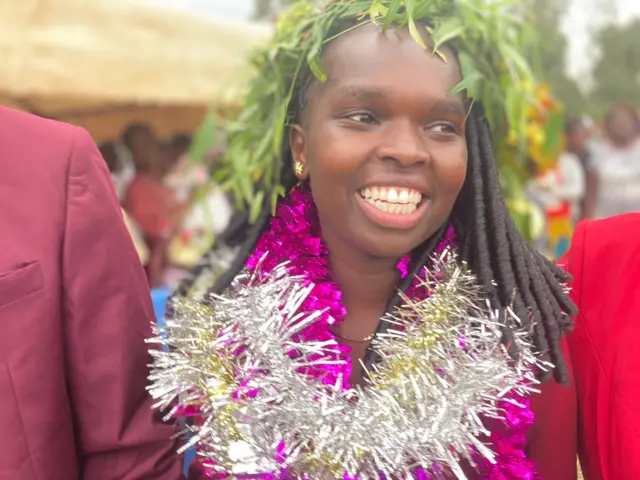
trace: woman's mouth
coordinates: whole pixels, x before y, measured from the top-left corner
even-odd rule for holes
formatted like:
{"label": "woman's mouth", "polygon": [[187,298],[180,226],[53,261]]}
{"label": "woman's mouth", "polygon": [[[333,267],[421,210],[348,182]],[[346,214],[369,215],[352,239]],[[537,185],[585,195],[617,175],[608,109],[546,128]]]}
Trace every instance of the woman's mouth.
{"label": "woman's mouth", "polygon": [[415,227],[419,222],[425,210],[428,197],[423,195],[419,190],[396,187],[378,187],[363,188],[358,192],[357,199],[365,214],[375,223],[387,228],[408,229]]}
{"label": "woman's mouth", "polygon": [[409,214],[415,211],[422,200],[422,195],[419,191],[410,189],[389,187],[373,187],[360,190],[360,196],[367,202],[383,212],[388,213],[402,215]]}

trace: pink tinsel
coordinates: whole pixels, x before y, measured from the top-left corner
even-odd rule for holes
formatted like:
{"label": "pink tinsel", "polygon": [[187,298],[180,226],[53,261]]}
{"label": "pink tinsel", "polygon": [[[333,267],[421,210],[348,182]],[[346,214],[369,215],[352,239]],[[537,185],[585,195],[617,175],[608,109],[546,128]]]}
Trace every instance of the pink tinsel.
{"label": "pink tinsel", "polygon": [[[252,271],[260,262],[262,271],[268,272],[288,260],[291,274],[303,277],[312,290],[301,307],[301,311],[325,311],[318,321],[299,334],[295,341],[326,341],[335,339],[330,327],[342,321],[347,313],[341,301],[342,294],[338,286],[331,278],[328,251],[322,241],[317,214],[309,186],[303,183],[292,190],[286,199],[280,200],[270,226],[260,239],[253,253],[245,264]],[[491,447],[496,455],[496,464],[492,464],[480,455],[475,455],[481,479],[488,480],[538,479],[533,462],[527,459],[524,451],[527,427],[533,423],[534,416],[529,407],[529,399],[518,399],[524,408],[503,401],[505,420],[491,435]],[[326,384],[335,384],[339,378],[344,389],[349,388],[348,380],[351,372],[349,348],[336,343],[328,354],[322,357],[327,360],[345,360],[344,364],[337,365],[329,364],[320,369],[304,372],[317,378]],[[409,297],[419,300],[426,298],[428,294],[421,284],[420,278],[416,278],[406,293]],[[437,246],[435,254],[442,253],[447,247],[456,245],[453,228],[449,227],[442,242]],[[411,258],[407,256],[400,260],[397,267],[402,279],[409,275]],[[422,479],[431,478],[426,472],[417,472]],[[272,475],[261,478],[277,478]]]}

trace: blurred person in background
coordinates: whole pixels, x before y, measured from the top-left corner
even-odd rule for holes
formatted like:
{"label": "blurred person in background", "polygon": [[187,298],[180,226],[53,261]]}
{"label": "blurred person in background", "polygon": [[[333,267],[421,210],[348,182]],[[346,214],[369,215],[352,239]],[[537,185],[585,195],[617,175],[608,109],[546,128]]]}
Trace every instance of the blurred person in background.
{"label": "blurred person in background", "polygon": [[[191,269],[214,241],[216,237],[226,230],[233,214],[233,207],[227,196],[217,184],[211,180],[211,172],[216,166],[223,153],[222,149],[218,146],[210,149],[205,153],[203,163],[194,162],[189,153],[191,138],[185,135],[178,135],[171,141],[173,156],[176,160],[172,169],[165,178],[165,184],[174,191],[179,201],[190,198],[194,198],[189,209],[185,212],[179,233],[170,244],[169,257],[174,265]],[[181,280],[182,273],[174,276],[176,286]]]}
{"label": "blurred person in background", "polygon": [[[128,183],[122,174],[124,172],[123,163],[118,153],[116,145],[112,142],[109,142],[99,145],[99,150],[111,175],[112,182],[117,195],[119,199],[123,198]],[[126,226],[130,234],[137,252],[143,265],[148,261],[148,249],[143,237],[138,226],[123,209],[122,211]]]}
{"label": "blurred person in background", "polygon": [[178,230],[184,214],[189,206],[189,198],[179,202],[174,191],[163,182],[166,171],[160,144],[151,128],[147,125],[135,124],[128,127],[122,137],[122,142],[130,151],[136,171],[135,177],[129,186],[124,203],[124,208],[139,226],[149,249],[149,257],[146,267],[150,285],[153,287],[165,284],[164,274],[168,265],[167,252],[169,243]]}
{"label": "blurred person in background", "polygon": [[149,357],[144,339],[150,336],[154,315],[145,276],[120,214],[120,208],[105,163],[86,130],[0,107],[0,264],[0,449],[0,478],[7,480],[154,480],[176,480],[181,478],[181,460],[175,453],[174,428],[155,419],[150,406],[154,403],[146,391]]}
{"label": "blurred person in background", "polygon": [[182,160],[189,157],[189,150],[191,145],[192,139],[191,134],[182,133],[173,136],[170,141],[168,145],[168,150],[170,155],[172,167]]}
{"label": "blurred person in background", "polygon": [[592,160],[592,154],[589,145],[592,138],[592,132],[593,128],[592,123],[586,118],[578,116],[569,116],[565,122],[566,151],[576,156],[580,161],[583,168],[584,184],[584,192],[580,205],[577,205],[573,212],[573,217],[575,221],[584,218],[585,211],[589,208],[586,199],[591,198],[590,193],[596,189],[597,179],[595,172],[590,167]]}
{"label": "blurred person in background", "polygon": [[184,134],[180,134],[173,137],[169,143],[167,149],[169,157],[169,168],[163,183],[173,190],[179,201],[185,201],[193,194],[194,190],[206,184],[209,178],[206,166],[192,161],[189,151],[191,143],[191,136]]}
{"label": "blurred person in background", "polygon": [[591,154],[588,147],[588,143],[591,137],[591,129],[585,118],[578,116],[568,116],[565,121],[565,147],[566,151],[576,156],[584,166],[586,169],[590,162]]}
{"label": "blurred person in background", "polygon": [[637,109],[633,106],[628,104],[619,104],[611,108],[604,121],[604,138],[593,143],[590,167],[594,176],[593,185],[588,189],[585,204],[584,217],[588,219],[599,219],[626,213],[640,212],[640,141],[638,137],[638,130],[640,123]]}
{"label": "blurred person in background", "polygon": [[543,210],[546,224],[546,249],[553,258],[560,258],[569,247],[574,225],[580,217],[581,211],[581,206],[585,191],[585,170],[581,156],[586,159],[588,155],[586,151],[586,142],[589,136],[582,122],[578,124],[576,119],[569,119],[565,126],[566,148],[561,154],[555,167],[533,178],[528,184],[527,189],[530,196]]}
{"label": "blurred person in background", "polygon": [[126,194],[127,189],[135,174],[135,170],[131,163],[124,161],[121,155],[121,146],[113,142],[106,142],[99,145],[99,150],[106,163],[110,173],[111,173],[112,179],[116,193],[121,202],[122,202]]}
{"label": "blurred person in background", "polygon": [[106,142],[99,145],[99,149],[100,153],[106,164],[109,171],[112,175],[118,173],[121,169],[122,164],[118,155],[115,144],[112,142]]}

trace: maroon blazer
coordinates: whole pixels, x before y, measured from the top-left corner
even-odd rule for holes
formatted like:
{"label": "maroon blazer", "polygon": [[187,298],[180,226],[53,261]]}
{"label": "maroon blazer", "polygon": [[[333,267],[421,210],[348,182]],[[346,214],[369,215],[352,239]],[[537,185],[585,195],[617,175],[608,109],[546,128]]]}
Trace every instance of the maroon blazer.
{"label": "maroon blazer", "polygon": [[130,480],[151,479],[174,480],[181,478],[181,461],[170,438],[175,430],[153,418],[150,399],[145,390],[149,359],[144,339],[150,335],[150,326],[154,317],[145,276],[123,221],[107,168],[88,134],[81,129],[0,107],[0,480]]}

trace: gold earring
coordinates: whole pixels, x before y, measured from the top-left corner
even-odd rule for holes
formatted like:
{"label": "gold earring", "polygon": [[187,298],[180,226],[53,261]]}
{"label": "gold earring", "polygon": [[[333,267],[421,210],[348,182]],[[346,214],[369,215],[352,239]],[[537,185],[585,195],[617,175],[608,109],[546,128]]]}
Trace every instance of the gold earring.
{"label": "gold earring", "polygon": [[302,162],[296,162],[295,171],[295,172],[297,176],[301,176],[304,172],[304,166]]}

